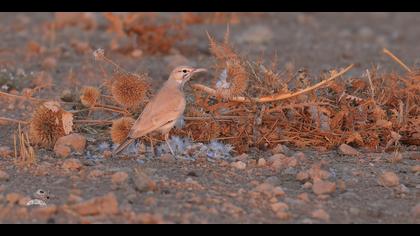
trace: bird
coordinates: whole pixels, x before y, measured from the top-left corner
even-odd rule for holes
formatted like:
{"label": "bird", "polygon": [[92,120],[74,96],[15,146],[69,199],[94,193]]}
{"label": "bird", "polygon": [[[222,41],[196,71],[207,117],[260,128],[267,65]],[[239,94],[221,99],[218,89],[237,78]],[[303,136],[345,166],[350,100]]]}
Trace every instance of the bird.
{"label": "bird", "polygon": [[204,68],[195,68],[188,66],[178,66],[171,72],[169,77],[158,92],[145,107],[144,109],[132,126],[127,137],[113,152],[113,156],[117,155],[137,139],[154,132],[159,132],[164,135],[165,141],[170,150],[171,154],[175,156],[174,152],[168,141],[170,131],[174,126],[179,118],[183,115],[186,105],[186,101],[183,89],[186,82],[188,82],[195,74],[208,71]]}
{"label": "bird", "polygon": [[32,199],[25,204],[28,206],[40,206],[42,207],[47,206],[48,199],[49,201],[51,196],[48,191],[46,191],[42,189],[38,189],[33,195],[33,199]]}

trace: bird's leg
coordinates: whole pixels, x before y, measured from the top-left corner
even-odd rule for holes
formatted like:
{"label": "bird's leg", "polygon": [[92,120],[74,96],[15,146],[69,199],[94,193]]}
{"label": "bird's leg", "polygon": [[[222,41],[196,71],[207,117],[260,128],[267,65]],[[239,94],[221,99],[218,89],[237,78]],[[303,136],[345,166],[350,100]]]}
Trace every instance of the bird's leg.
{"label": "bird's leg", "polygon": [[155,153],[153,144],[153,140],[149,135],[150,144],[151,146],[152,156],[155,157]]}
{"label": "bird's leg", "polygon": [[165,135],[165,141],[168,146],[170,150],[172,155],[175,156],[174,152],[168,141],[169,135],[169,133],[168,133],[166,134]]}

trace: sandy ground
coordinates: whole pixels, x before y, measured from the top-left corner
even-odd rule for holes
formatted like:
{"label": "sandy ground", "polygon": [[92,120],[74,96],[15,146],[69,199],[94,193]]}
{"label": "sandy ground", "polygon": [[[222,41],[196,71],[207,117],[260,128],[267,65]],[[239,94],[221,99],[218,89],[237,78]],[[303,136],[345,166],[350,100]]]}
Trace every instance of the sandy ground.
{"label": "sandy ground", "polygon": [[[393,153],[368,153],[361,149],[362,156],[356,157],[339,154],[336,150],[319,152],[308,149],[298,150],[290,147],[285,150],[253,150],[245,155],[235,157],[228,161],[199,158],[195,161],[133,156],[122,158],[96,158],[94,149],[104,141],[109,141],[107,130],[103,128],[97,135],[86,129],[88,140],[87,152],[80,155],[74,154],[66,159],[56,158],[53,151],[39,150],[37,166],[29,168],[18,168],[11,158],[0,157],[0,170],[7,174],[7,178],[0,177],[0,223],[106,223],[110,222],[127,223],[420,223],[420,180],[418,169],[420,154],[418,146],[403,147],[402,160],[393,161]],[[271,58],[277,53],[280,66],[290,62],[316,74],[326,69],[342,67],[355,62],[359,66],[349,74],[358,73],[377,64],[386,71],[401,69],[380,52],[385,46],[411,65],[420,66],[418,35],[419,14],[410,13],[269,13],[241,17],[241,23],[230,25],[231,37],[236,49],[251,58]],[[99,85],[102,78],[90,53],[78,54],[69,44],[75,39],[87,42],[94,48],[108,48],[112,35],[107,33],[104,18],[97,14],[97,30],[86,31],[76,27],[67,27],[58,31],[54,42],[43,39],[42,24],[53,19],[53,13],[0,13],[0,78],[15,77],[17,88],[28,85],[27,76],[43,70],[42,61],[45,56],[26,58],[27,43],[33,40],[62,53],[55,68],[50,71],[54,84],[52,88],[41,92],[39,96],[45,98],[58,98],[62,90],[68,86],[67,76],[71,68],[83,84]],[[211,64],[205,30],[221,40],[226,28],[225,24],[201,24],[188,27],[188,39],[176,45],[171,54],[180,54],[187,58],[191,64],[205,67]],[[173,58],[165,55],[144,56],[138,59],[118,53],[110,52],[112,59],[131,71],[147,71],[154,82],[153,87],[157,88],[168,76]],[[328,173],[327,183],[335,183],[335,188],[322,194],[316,193],[311,179],[298,181],[297,174],[311,169],[318,173],[322,170]],[[24,119],[30,115],[30,104],[12,106],[1,100],[1,116]],[[42,210],[26,207],[25,203],[37,189],[44,189],[51,196],[47,201],[48,206]],[[283,168],[275,168],[268,163],[275,152],[297,160],[297,164]],[[12,147],[11,137],[17,126],[3,124],[0,128],[0,146]],[[392,187],[383,187],[378,182],[383,171],[391,171],[398,176],[399,183]],[[245,169],[235,167],[230,163],[240,161],[246,164]],[[256,164],[261,157],[267,160],[267,164]],[[80,208],[91,209],[87,214]],[[55,55],[53,50],[45,55]],[[93,77],[88,71],[96,73]]]}

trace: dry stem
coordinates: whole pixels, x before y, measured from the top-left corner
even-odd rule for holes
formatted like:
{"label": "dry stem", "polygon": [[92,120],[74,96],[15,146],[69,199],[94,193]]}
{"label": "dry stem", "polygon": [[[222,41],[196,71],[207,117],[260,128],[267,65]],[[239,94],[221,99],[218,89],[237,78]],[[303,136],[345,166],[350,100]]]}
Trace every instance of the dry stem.
{"label": "dry stem", "polygon": [[[353,63],[340,72],[331,76],[331,77],[305,89],[292,93],[286,93],[271,95],[263,97],[257,98],[248,98],[239,96],[228,99],[231,101],[240,102],[244,102],[248,103],[255,102],[259,103],[270,102],[288,99],[294,97],[298,96],[316,89],[324,85],[341,76],[347,72],[354,67]],[[203,91],[213,96],[217,96],[217,92],[213,89],[204,85],[198,84],[193,84],[192,87],[199,90]]]}

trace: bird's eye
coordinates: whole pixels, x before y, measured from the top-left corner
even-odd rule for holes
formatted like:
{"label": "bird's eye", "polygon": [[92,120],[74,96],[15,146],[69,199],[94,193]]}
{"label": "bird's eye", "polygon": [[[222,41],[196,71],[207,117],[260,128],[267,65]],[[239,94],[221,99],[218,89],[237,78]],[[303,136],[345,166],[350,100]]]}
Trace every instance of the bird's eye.
{"label": "bird's eye", "polygon": [[185,69],[181,71],[184,73],[187,73],[187,70]]}
{"label": "bird's eye", "polygon": [[39,193],[43,194],[45,192],[42,190],[40,190]]}

